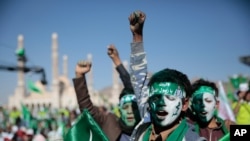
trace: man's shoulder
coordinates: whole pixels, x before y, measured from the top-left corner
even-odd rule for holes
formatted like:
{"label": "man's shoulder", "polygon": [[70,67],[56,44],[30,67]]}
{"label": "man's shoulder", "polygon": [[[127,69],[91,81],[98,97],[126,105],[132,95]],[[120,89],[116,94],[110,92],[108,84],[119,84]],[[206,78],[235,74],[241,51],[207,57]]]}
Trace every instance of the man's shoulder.
{"label": "man's shoulder", "polygon": [[195,124],[194,126],[195,122],[191,120],[187,122],[188,127],[187,131],[185,135],[185,139],[188,141],[206,141],[207,139],[203,137],[202,137],[197,133],[195,129]]}

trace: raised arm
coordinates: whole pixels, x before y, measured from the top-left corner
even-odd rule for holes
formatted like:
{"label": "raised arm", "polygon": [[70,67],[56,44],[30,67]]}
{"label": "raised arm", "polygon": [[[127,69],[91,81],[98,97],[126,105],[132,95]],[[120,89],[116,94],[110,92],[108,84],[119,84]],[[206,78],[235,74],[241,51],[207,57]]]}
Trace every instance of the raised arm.
{"label": "raised arm", "polygon": [[119,75],[124,87],[129,89],[133,89],[132,84],[130,79],[130,75],[123,65],[119,56],[119,53],[115,46],[111,44],[111,45],[108,46],[108,48],[107,53],[109,57],[110,57],[112,61],[115,65],[116,69],[119,74]]}
{"label": "raised arm", "polygon": [[140,110],[140,114],[143,118],[145,114],[147,109],[146,103],[147,97],[148,99],[147,85],[148,81],[147,76],[148,72],[147,71],[147,66],[146,53],[144,52],[143,41],[143,28],[146,17],[146,16],[143,12],[139,11],[134,11],[129,17],[130,29],[132,34],[133,40],[132,38],[131,48],[130,65],[131,77],[132,85],[133,85],[137,100],[138,105]]}
{"label": "raised arm", "polygon": [[75,89],[76,94],[79,107],[81,111],[81,113],[84,109],[88,109],[88,110],[93,117],[96,121],[98,124],[102,124],[104,119],[104,115],[106,114],[100,112],[97,107],[94,106],[90,98],[90,97],[87,85],[85,74],[89,72],[91,68],[91,63],[86,61],[79,61],[76,66],[75,71],[75,78],[73,78],[74,89]]}

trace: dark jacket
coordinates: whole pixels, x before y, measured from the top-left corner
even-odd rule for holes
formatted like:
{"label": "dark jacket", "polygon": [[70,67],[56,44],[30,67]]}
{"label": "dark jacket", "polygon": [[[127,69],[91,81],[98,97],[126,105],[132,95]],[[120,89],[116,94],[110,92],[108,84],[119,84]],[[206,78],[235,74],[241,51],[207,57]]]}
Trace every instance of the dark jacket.
{"label": "dark jacket", "polygon": [[[122,130],[119,124],[119,119],[115,115],[111,113],[101,112],[98,109],[98,107],[95,107],[90,99],[90,95],[89,94],[85,76],[82,77],[73,79],[73,82],[76,94],[79,107],[82,112],[84,108],[85,109],[89,109],[88,110],[95,120],[96,121],[107,136],[110,141],[118,141],[122,132]],[[129,86],[127,87],[132,87],[132,84],[131,84],[129,75],[123,65],[121,64],[116,68],[124,85]]]}
{"label": "dark jacket", "polygon": [[[202,137],[201,137],[195,132],[195,128],[194,125],[187,122],[188,128],[188,129],[185,135],[185,140],[188,141],[206,141],[206,139]],[[139,141],[140,136],[145,133],[145,132],[147,129],[151,124],[150,121],[149,123],[145,123],[139,126],[139,127],[135,135],[135,139],[133,140],[138,141]]]}

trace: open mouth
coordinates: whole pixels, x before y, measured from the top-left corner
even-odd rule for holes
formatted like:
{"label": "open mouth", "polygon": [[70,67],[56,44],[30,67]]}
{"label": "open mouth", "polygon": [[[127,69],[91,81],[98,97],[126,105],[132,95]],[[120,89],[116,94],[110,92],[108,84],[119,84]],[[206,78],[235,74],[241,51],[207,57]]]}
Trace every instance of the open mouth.
{"label": "open mouth", "polygon": [[200,113],[202,116],[206,116],[207,114],[208,113],[204,111]]}
{"label": "open mouth", "polygon": [[160,110],[162,111],[159,111],[156,113],[158,118],[161,119],[165,119],[165,118],[168,114],[168,112],[164,111]]}
{"label": "open mouth", "polygon": [[133,121],[134,119],[134,117],[127,117],[128,122],[129,121]]}

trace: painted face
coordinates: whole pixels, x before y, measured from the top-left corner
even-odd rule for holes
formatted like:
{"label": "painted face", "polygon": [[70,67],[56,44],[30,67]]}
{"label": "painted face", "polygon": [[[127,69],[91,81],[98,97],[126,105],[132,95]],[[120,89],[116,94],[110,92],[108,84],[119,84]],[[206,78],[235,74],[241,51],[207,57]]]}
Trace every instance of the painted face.
{"label": "painted face", "polygon": [[213,94],[209,93],[201,93],[203,94],[199,94],[193,97],[192,102],[192,108],[195,113],[198,117],[201,122],[205,122],[205,123],[211,120],[215,113],[216,107],[216,103],[215,96]]}
{"label": "painted face", "polygon": [[138,108],[137,103],[134,101],[135,97],[133,96],[127,95],[123,97],[120,102],[120,112],[122,121],[128,126],[134,126],[140,119],[139,111]]}
{"label": "painted face", "polygon": [[151,111],[151,115],[153,123],[157,125],[157,126],[164,127],[169,125],[175,121],[180,115],[182,107],[182,102],[181,98],[176,96],[164,94],[153,94],[149,99],[149,104]]}

